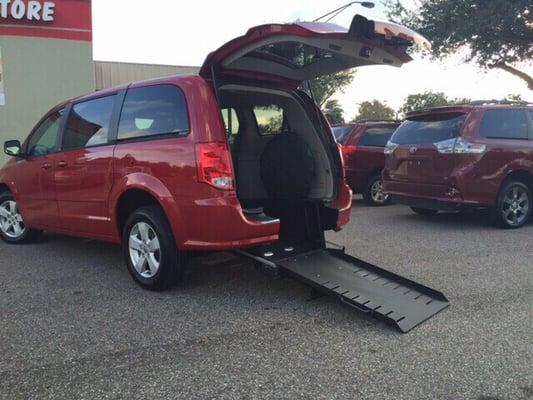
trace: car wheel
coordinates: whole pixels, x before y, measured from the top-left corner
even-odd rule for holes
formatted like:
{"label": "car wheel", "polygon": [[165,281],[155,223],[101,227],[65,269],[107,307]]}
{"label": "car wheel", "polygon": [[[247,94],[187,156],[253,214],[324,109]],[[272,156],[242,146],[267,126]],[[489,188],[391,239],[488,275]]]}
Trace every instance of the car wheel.
{"label": "car wheel", "polygon": [[531,213],[531,193],[528,187],[520,181],[510,181],[503,186],[499,193],[496,206],[492,211],[492,217],[493,221],[496,225],[506,229],[513,229],[521,227],[529,220]]}
{"label": "car wheel", "polygon": [[17,204],[13,196],[9,192],[0,193],[0,238],[4,241],[11,244],[26,244],[35,241],[42,233],[42,231],[32,229],[25,225],[23,218],[20,212],[19,212]]}
{"label": "car wheel", "polygon": [[363,197],[366,203],[372,206],[383,206],[389,203],[390,199],[389,195],[383,192],[383,187],[381,175],[376,175],[371,177],[368,181],[367,185],[363,193]]}
{"label": "car wheel", "polygon": [[416,213],[417,214],[425,216],[432,216],[437,214],[439,210],[421,208],[417,207],[411,207],[412,211]]}
{"label": "car wheel", "polygon": [[127,220],[123,230],[122,241],[124,255],[129,272],[137,283],[144,288],[152,290],[163,290],[171,287],[180,280],[183,275],[184,263],[184,255],[177,249],[170,225],[162,209],[157,206],[148,206],[139,209],[132,213]]}

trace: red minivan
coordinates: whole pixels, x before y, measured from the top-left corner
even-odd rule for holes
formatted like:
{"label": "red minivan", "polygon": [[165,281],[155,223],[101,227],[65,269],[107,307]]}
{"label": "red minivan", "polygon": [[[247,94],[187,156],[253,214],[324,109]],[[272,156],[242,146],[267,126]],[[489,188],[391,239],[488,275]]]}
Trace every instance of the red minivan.
{"label": "red minivan", "polygon": [[380,64],[399,66],[411,60],[405,50],[414,42],[428,44],[421,36],[406,28],[393,24],[374,22],[356,15],[350,29],[327,23],[268,24],[250,29],[244,36],[234,39],[208,56],[198,76],[168,77],[104,90],[61,103],[45,115],[22,145],[17,140],[6,142],[4,151],[13,157],[0,171],[0,232],[2,240],[13,244],[30,242],[44,230],[122,244],[129,271],[141,286],[155,289],[166,287],[182,274],[186,254],[191,252],[250,248],[273,243],[283,243],[284,254],[294,254],[300,243],[324,243],[324,230],[337,229],[348,222],[351,208],[351,193],[344,180],[342,158],[328,123],[308,94],[299,88],[303,82],[321,75],[358,66]]}
{"label": "red minivan", "polygon": [[382,171],[385,165],[385,159],[384,148],[395,130],[400,125],[400,121],[362,121],[356,123],[334,126],[333,131],[337,141],[342,147],[342,152],[344,159],[346,180],[354,194],[361,194],[366,203],[372,206],[382,206],[388,204],[390,200],[388,195],[382,189]]}
{"label": "red minivan", "polygon": [[531,216],[533,183],[533,106],[524,104],[511,104],[478,103],[471,105],[442,107],[410,113],[391,138],[385,150],[388,155],[383,176],[384,190],[391,195],[393,201],[408,205],[417,213],[427,215],[435,214],[440,210],[457,210],[477,208],[489,209],[491,217],[495,223],[504,228],[517,228],[523,226]]}

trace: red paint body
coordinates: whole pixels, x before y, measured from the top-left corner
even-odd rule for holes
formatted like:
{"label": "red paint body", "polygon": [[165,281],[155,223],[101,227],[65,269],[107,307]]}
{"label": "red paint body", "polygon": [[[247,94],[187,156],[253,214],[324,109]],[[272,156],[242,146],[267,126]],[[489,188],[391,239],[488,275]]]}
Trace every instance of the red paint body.
{"label": "red paint body", "polygon": [[[466,115],[458,136],[473,144],[486,146],[486,150],[480,154],[440,154],[433,143],[401,144],[386,158],[386,167],[383,174],[384,190],[391,195],[395,201],[414,206],[438,209],[453,209],[467,206],[480,207],[491,207],[495,205],[500,188],[505,179],[512,174],[522,173],[528,175],[533,174],[533,121],[531,117],[533,107],[527,106],[493,105],[489,106],[468,106],[446,107],[411,114],[412,117],[437,115],[441,113],[459,112]],[[486,138],[480,132],[480,126],[484,113],[496,109],[513,109],[524,110],[529,126],[529,140]]]}
{"label": "red paint body", "polygon": [[390,128],[390,136],[399,123],[393,122],[362,122],[353,124],[338,126],[347,128],[351,127],[350,131],[342,140],[343,152],[345,167],[346,182],[354,193],[359,194],[364,191],[370,178],[376,175],[381,175],[382,171],[385,166],[385,161],[384,146],[377,144],[370,145],[361,140],[368,128]]}

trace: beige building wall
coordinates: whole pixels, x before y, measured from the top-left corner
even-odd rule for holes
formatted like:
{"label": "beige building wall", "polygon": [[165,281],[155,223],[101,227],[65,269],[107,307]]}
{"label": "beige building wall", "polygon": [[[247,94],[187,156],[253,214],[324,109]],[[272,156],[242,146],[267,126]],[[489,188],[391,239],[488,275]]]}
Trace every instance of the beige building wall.
{"label": "beige building wall", "polygon": [[92,43],[57,39],[0,36],[0,45],[2,56],[2,71],[3,89],[5,93],[5,105],[0,105],[0,163],[6,162],[7,158],[3,152],[3,142],[8,139],[24,139],[39,119],[52,107],[63,100],[95,90],[94,71],[92,53]]}
{"label": "beige building wall", "polygon": [[132,82],[168,76],[190,74],[198,74],[200,67],[160,65],[126,63],[120,62],[111,62],[95,61],[95,68],[96,86],[97,90],[116,86]]}

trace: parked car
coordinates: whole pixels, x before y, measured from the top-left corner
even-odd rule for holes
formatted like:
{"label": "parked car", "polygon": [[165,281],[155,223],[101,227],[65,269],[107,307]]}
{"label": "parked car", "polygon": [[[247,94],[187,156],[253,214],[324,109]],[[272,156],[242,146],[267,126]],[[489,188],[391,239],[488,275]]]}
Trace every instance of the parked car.
{"label": "parked car", "polygon": [[5,143],[5,152],[13,158],[0,170],[0,237],[11,244],[27,243],[37,238],[44,230],[123,244],[128,271],[142,287],[157,289],[168,286],[182,275],[186,253],[199,251],[246,249],[279,241],[291,244],[281,248],[288,252],[298,243],[305,243],[308,250],[321,248],[326,230],[337,229],[348,222],[351,209],[350,191],[344,180],[342,161],[337,144],[326,120],[308,94],[297,89],[303,81],[347,68],[376,64],[399,66],[411,60],[405,51],[412,41],[427,44],[424,38],[406,28],[393,24],[373,22],[357,15],[349,30],[334,24],[322,23],[269,24],[250,29],[244,36],[235,39],[208,56],[198,76],[169,77],[107,89],[61,103],[45,115],[22,145],[17,139]]}
{"label": "parked car", "polygon": [[385,165],[385,159],[384,148],[395,130],[400,125],[400,121],[362,121],[356,123],[334,126],[333,131],[338,143],[342,145],[342,153],[344,157],[346,180],[354,194],[361,194],[366,203],[373,206],[382,206],[388,204],[390,200],[388,195],[382,189],[382,171]]}
{"label": "parked car", "polygon": [[517,228],[523,226],[530,218],[532,206],[533,174],[533,105],[488,104],[442,107],[410,113],[391,138],[384,151],[388,154],[383,175],[385,191],[391,195],[393,201],[411,206],[414,212],[425,215],[435,214],[440,210],[459,210],[473,208],[489,208],[492,220],[503,228]]}

